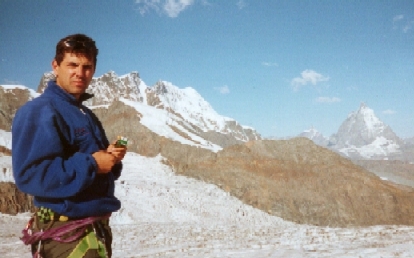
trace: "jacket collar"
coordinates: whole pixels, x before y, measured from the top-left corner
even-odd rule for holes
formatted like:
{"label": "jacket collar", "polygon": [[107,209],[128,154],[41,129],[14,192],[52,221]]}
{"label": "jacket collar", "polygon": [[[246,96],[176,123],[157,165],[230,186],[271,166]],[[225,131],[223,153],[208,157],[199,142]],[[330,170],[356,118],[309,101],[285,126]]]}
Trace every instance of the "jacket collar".
{"label": "jacket collar", "polygon": [[58,85],[57,86],[56,81],[52,80],[47,83],[47,87],[44,91],[44,93],[48,94],[52,94],[63,100],[77,105],[82,103],[82,102],[94,97],[94,95],[89,93],[84,93],[80,96],[79,101],[72,95],[68,93],[64,90]]}

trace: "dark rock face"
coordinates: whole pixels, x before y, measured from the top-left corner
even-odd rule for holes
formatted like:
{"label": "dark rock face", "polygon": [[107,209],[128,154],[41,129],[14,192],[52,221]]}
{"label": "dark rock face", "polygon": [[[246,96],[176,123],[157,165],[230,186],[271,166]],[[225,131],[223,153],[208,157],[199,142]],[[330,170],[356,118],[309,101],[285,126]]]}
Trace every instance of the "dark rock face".
{"label": "dark rock face", "polygon": [[[16,112],[23,104],[32,99],[35,92],[30,90],[18,87],[12,88],[8,88],[0,87],[0,129],[9,132],[11,131],[12,121]],[[15,214],[21,212],[33,211],[34,208],[32,198],[26,194],[20,192],[14,184],[10,182],[0,182],[0,213]],[[0,146],[0,155],[11,156],[11,150],[4,146]]]}
{"label": "dark rock face", "polygon": [[6,156],[11,156],[11,150],[7,148],[4,146],[0,146],[0,154],[2,154]]}
{"label": "dark rock face", "polygon": [[14,183],[6,182],[0,182],[0,212],[2,213],[15,215],[15,214],[23,212],[34,212],[33,198],[29,195],[25,194],[18,190]]}
{"label": "dark rock face", "polygon": [[16,112],[18,108],[31,99],[31,93],[27,90],[18,88],[5,90],[3,87],[0,87],[0,129],[8,132],[12,130],[11,129],[12,121]]}

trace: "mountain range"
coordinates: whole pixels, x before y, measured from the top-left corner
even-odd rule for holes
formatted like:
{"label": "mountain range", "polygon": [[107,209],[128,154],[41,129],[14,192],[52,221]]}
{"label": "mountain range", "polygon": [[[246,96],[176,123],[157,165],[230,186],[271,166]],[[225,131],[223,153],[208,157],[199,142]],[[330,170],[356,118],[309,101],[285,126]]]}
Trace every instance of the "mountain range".
{"label": "mountain range", "polygon": [[[147,86],[136,71],[119,77],[115,72],[111,71],[93,79],[88,91],[96,96],[87,101],[86,105],[98,110],[107,107],[113,103],[120,100],[130,104],[140,113],[141,118],[140,122],[155,133],[180,142],[184,144],[197,145],[203,148],[217,151],[224,147],[247,141],[263,139],[259,133],[253,128],[241,125],[233,119],[219,115],[201,95],[191,87],[181,89],[169,82],[159,80],[154,86]],[[408,139],[404,140],[397,136],[390,127],[381,121],[369,107],[362,103],[358,110],[350,113],[339,128],[337,132],[329,137],[322,135],[315,127],[303,132],[297,137],[307,137],[317,144],[335,151],[344,156],[356,160],[393,160],[414,161],[413,140]],[[5,96],[0,107],[4,109],[9,100],[18,106],[42,92],[46,86],[48,81],[54,77],[52,72],[43,74],[36,94],[26,87],[3,86]],[[15,110],[5,110],[0,117],[0,128],[8,132],[12,117],[5,117]],[[28,96],[22,96],[23,91]],[[19,99],[16,104],[17,95]]]}
{"label": "mountain range", "polygon": [[[166,111],[166,116],[161,124],[165,126],[172,127],[191,138],[196,142],[200,140],[194,133],[210,143],[201,141],[209,146],[214,146],[217,150],[221,148],[216,145],[224,147],[240,142],[262,139],[259,133],[252,128],[240,125],[237,121],[220,115],[192,88],[181,89],[169,82],[159,81],[154,86],[148,87],[139,77],[138,73],[134,72],[118,77],[115,72],[111,71],[98,78],[94,78],[88,91],[95,93],[95,97],[86,104],[90,106],[108,105],[115,100],[124,99]],[[394,133],[392,129],[378,118],[372,110],[362,102],[359,109],[350,113],[339,128],[337,132],[328,138],[324,136],[314,128],[302,132],[298,137],[307,137],[317,144],[337,152],[351,159],[360,160],[385,160],[389,159],[396,160],[414,161],[413,149],[410,140],[404,141]],[[42,92],[48,80],[54,77],[52,72],[43,75],[38,92]],[[143,117],[147,117],[151,114],[147,114]]]}
{"label": "mountain range", "polygon": [[[351,113],[334,135],[327,140],[313,128],[295,138],[283,140],[266,140],[253,128],[241,125],[233,119],[219,115],[193,88],[181,89],[169,82],[161,81],[152,86],[147,86],[136,71],[119,77],[112,71],[93,79],[88,91],[96,96],[86,103],[101,120],[109,139],[114,139],[119,135],[127,136],[129,140],[128,150],[147,157],[162,156],[164,163],[172,168],[175,173],[216,185],[241,201],[275,216],[300,223],[335,226],[390,224],[413,224],[412,217],[414,210],[414,191],[406,186],[413,182],[412,145],[403,141],[375,116],[373,111],[362,103],[358,111]],[[16,111],[21,105],[42,93],[53,74],[45,72],[36,92],[23,86],[0,86],[0,152],[6,156],[11,154],[10,133],[11,122]],[[12,210],[30,209],[30,199],[23,203],[19,201]],[[0,210],[10,212],[10,205],[0,205]],[[16,196],[6,197],[5,203],[15,202]],[[395,167],[405,167],[398,176],[394,172]],[[386,171],[377,170],[387,167]],[[389,173],[385,178],[382,173]]]}

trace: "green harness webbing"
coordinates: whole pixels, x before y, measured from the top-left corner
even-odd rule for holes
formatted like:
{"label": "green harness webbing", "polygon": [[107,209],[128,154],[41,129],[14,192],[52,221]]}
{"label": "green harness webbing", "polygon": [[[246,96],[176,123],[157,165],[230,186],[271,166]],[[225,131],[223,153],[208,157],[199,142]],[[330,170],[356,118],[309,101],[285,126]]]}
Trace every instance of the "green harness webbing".
{"label": "green harness webbing", "polygon": [[104,244],[100,241],[97,238],[94,232],[90,231],[85,237],[80,240],[78,244],[71,253],[68,257],[69,258],[79,258],[84,256],[88,250],[92,249],[96,249],[98,253],[100,258],[106,258],[106,252]]}

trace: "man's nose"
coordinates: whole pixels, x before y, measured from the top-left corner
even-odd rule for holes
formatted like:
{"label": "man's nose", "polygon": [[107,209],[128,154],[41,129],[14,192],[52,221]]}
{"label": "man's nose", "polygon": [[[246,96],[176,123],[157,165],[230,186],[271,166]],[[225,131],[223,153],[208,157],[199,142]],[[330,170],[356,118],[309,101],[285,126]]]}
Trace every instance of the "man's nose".
{"label": "man's nose", "polygon": [[76,70],[76,75],[79,77],[83,77],[85,74],[85,70],[82,66],[78,66]]}

